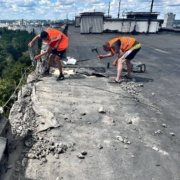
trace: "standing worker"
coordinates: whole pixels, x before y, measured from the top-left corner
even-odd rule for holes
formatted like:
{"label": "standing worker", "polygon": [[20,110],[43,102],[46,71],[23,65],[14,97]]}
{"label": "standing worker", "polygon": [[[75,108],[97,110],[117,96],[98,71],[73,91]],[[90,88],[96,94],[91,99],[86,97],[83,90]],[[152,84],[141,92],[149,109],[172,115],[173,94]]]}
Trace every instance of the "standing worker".
{"label": "standing worker", "polygon": [[116,83],[120,83],[122,82],[121,78],[121,74],[123,69],[123,63],[126,62],[127,68],[127,74],[124,76],[128,79],[131,79],[131,70],[132,66],[131,61],[135,56],[137,53],[141,48],[141,44],[138,42],[137,42],[135,38],[127,37],[117,37],[119,38],[115,38],[104,44],[103,43],[103,48],[107,53],[108,51],[111,52],[105,55],[98,55],[98,58],[101,59],[113,56],[114,54],[118,54],[118,57],[114,60],[113,65],[116,66],[117,64],[117,75],[115,79],[110,82]]}
{"label": "standing worker", "polygon": [[64,80],[64,76],[62,71],[62,67],[60,59],[67,48],[68,46],[68,39],[66,35],[60,31],[51,28],[47,28],[46,30],[41,32],[39,35],[35,36],[32,40],[32,41],[27,45],[31,47],[36,40],[40,38],[47,43],[49,47],[48,48],[46,51],[41,54],[35,56],[35,59],[39,59],[42,56],[50,52],[49,58],[48,61],[48,66],[44,73],[45,74],[49,74],[50,68],[52,64],[53,59],[55,59],[55,61],[58,67],[60,74],[57,80]]}

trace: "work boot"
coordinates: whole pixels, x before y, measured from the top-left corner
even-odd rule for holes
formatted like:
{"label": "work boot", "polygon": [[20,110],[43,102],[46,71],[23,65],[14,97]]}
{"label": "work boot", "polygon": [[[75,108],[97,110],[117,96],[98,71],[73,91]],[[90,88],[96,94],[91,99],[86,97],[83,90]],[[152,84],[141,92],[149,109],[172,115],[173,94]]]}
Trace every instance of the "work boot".
{"label": "work boot", "polygon": [[49,75],[49,73],[50,69],[48,68],[44,71],[44,75]]}
{"label": "work boot", "polygon": [[57,81],[62,80],[64,80],[64,76],[61,72],[59,76],[57,79]]}

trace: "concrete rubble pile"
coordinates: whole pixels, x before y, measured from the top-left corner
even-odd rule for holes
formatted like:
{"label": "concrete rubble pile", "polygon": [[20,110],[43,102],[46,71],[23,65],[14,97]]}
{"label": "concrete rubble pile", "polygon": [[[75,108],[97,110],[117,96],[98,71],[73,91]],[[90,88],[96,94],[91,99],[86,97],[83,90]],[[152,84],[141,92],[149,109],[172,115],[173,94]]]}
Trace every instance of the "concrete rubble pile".
{"label": "concrete rubble pile", "polygon": [[[29,139],[25,141],[26,146],[31,148],[28,153],[25,153],[25,157],[29,158],[30,159],[37,159],[41,161],[41,164],[47,162],[46,156],[47,157],[50,153],[57,159],[59,159],[59,154],[64,153],[66,152],[68,148],[72,150],[73,150],[74,144],[69,145],[61,143],[55,143],[46,139],[42,137],[39,138],[38,136],[33,136],[32,139]],[[32,144],[28,142],[33,142],[31,141],[35,142],[36,143]]]}
{"label": "concrete rubble pile", "polygon": [[126,91],[128,94],[134,96],[132,97],[136,97],[142,90],[138,89],[138,87],[143,87],[143,84],[138,84],[134,82],[130,81],[132,82],[123,83],[121,87],[122,87],[122,89]]}
{"label": "concrete rubble pile", "polygon": [[[11,110],[11,112],[9,118],[11,125],[12,131],[14,138],[13,142],[17,141],[24,140],[24,142],[25,146],[30,148],[28,152],[28,153],[23,152],[24,156],[24,157],[32,159],[38,159],[42,161],[42,162],[46,162],[46,157],[49,153],[54,154],[55,158],[59,158],[59,154],[65,152],[69,148],[73,149],[74,145],[74,144],[68,145],[70,144],[64,144],[60,142],[54,142],[44,138],[45,137],[45,133],[43,131],[37,132],[39,126],[41,122],[37,121],[36,119],[39,115],[36,114],[32,107],[33,103],[31,97],[33,84],[26,84],[19,93],[18,98]],[[47,130],[49,129],[44,129]],[[16,144],[15,142],[14,145]]]}

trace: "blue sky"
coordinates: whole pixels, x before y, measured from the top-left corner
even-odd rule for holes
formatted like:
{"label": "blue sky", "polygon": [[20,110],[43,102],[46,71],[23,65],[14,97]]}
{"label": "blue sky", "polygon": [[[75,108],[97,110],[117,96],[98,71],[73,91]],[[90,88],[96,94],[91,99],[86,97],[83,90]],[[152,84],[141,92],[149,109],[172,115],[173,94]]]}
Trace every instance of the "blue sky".
{"label": "blue sky", "polygon": [[[92,11],[100,12],[104,12],[108,16],[108,11],[109,3],[110,1],[110,13],[109,13],[112,17],[116,18],[118,13],[119,2],[120,0],[0,0],[0,19],[47,19],[51,20],[66,19],[67,17],[70,19],[74,19],[75,15],[79,15],[79,13],[86,12],[94,12]],[[170,12],[176,14],[175,19],[180,19],[180,0],[154,0],[153,12],[160,12],[159,19],[163,19],[165,14]],[[123,17],[126,13],[130,11],[141,12],[150,12],[151,0],[121,0],[120,12],[120,17]]]}

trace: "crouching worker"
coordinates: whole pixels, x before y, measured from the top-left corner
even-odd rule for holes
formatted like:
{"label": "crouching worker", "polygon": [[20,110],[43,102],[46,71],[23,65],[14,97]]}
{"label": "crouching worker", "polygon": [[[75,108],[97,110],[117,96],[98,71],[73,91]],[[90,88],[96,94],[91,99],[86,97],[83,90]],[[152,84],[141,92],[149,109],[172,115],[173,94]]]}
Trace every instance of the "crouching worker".
{"label": "crouching worker", "polygon": [[117,75],[115,79],[110,82],[119,83],[123,82],[122,81],[121,79],[121,75],[123,68],[123,63],[126,62],[127,68],[127,74],[124,76],[128,79],[131,79],[131,70],[132,66],[131,61],[135,56],[137,53],[141,48],[141,44],[138,42],[137,42],[135,38],[127,37],[119,37],[111,40],[103,45],[103,49],[107,52],[111,52],[105,55],[99,55],[98,58],[101,59],[113,56],[114,54],[118,54],[118,57],[114,60],[113,65],[116,66],[117,64]]}
{"label": "crouching worker", "polygon": [[60,31],[51,28],[47,28],[46,31],[42,31],[39,35],[35,36],[32,40],[32,41],[27,45],[31,47],[36,40],[40,38],[48,44],[48,49],[44,52],[41,54],[35,56],[36,61],[37,60],[42,56],[48,53],[50,53],[48,61],[48,66],[44,73],[45,74],[49,74],[50,68],[52,64],[52,62],[55,58],[55,61],[59,70],[60,74],[57,80],[64,80],[64,76],[62,71],[62,67],[60,59],[67,48],[68,46],[68,39],[66,35]]}

